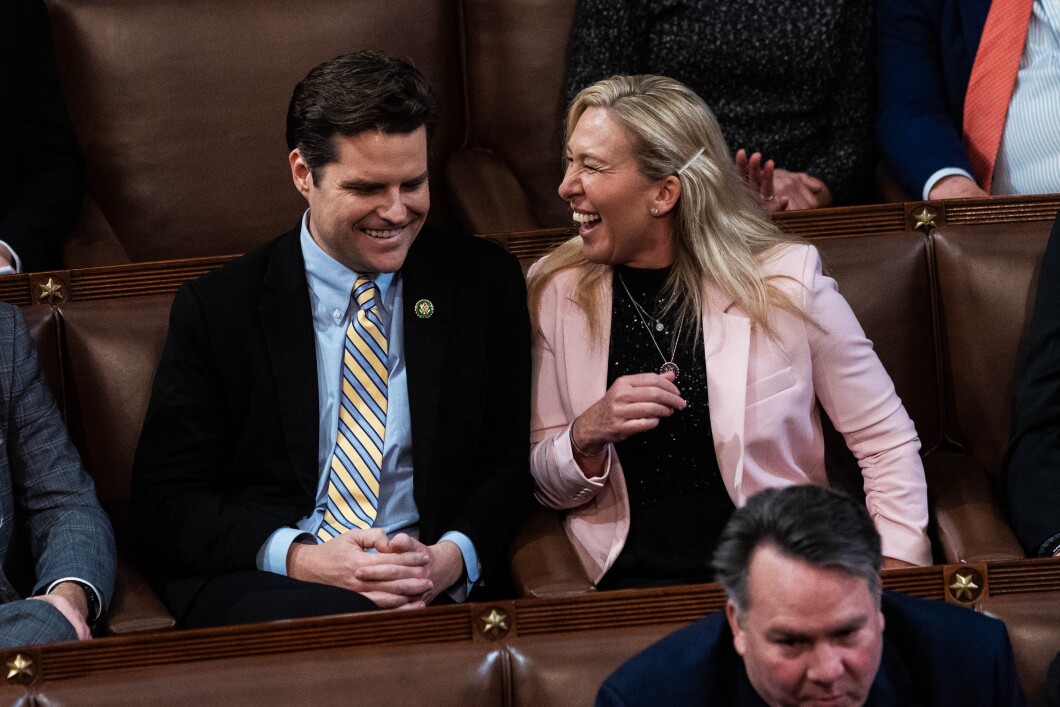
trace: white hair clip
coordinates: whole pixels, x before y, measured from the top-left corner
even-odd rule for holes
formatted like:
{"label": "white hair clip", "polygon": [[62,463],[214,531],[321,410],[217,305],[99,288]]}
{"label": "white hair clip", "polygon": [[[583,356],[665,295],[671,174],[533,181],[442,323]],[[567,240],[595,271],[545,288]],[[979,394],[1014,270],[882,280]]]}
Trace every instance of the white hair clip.
{"label": "white hair clip", "polygon": [[677,174],[680,175],[699,157],[704,153],[705,149],[701,147],[686,163],[677,170]]}

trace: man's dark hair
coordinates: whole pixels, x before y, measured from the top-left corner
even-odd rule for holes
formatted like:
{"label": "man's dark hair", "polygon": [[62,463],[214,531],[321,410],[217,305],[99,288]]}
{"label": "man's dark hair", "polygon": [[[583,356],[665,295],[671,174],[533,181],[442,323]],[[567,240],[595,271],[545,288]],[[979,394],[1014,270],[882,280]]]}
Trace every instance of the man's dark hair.
{"label": "man's dark hair", "polygon": [[286,141],[289,150],[299,149],[310,169],[314,180],[318,180],[318,170],[336,159],[332,136],[336,133],[349,136],[372,130],[388,133],[409,133],[425,125],[429,137],[438,122],[438,100],[423,75],[407,61],[378,51],[364,50],[337,57],[314,67],[294,89],[287,114]]}
{"label": "man's dark hair", "polygon": [[879,574],[882,563],[880,538],[865,507],[842,492],[811,485],[763,490],[751,497],[745,506],[735,511],[723,531],[713,559],[716,580],[721,584],[741,618],[749,607],[748,568],[754,551],[761,546],[769,546],[785,557],[801,560],[815,567],[837,569],[866,580],[872,591],[878,591],[880,584]]}

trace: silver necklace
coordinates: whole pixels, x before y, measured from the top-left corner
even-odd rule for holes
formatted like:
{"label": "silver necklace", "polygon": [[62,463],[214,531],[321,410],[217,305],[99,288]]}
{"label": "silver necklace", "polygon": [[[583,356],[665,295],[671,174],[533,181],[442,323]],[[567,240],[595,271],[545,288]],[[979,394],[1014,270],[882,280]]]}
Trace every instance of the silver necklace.
{"label": "silver necklace", "polygon": [[652,319],[655,323],[655,330],[661,332],[664,328],[662,322],[647,314],[646,310],[635,300],[625,283],[622,274],[618,272],[618,279],[628,299],[633,305],[638,318],[649,335],[659,355],[663,359],[663,363],[658,370],[660,374],[673,371],[676,379],[681,372],[674,360],[680,331],[678,327],[671,338],[671,349],[669,358],[667,358],[656,340],[652,329],[647,320]]}

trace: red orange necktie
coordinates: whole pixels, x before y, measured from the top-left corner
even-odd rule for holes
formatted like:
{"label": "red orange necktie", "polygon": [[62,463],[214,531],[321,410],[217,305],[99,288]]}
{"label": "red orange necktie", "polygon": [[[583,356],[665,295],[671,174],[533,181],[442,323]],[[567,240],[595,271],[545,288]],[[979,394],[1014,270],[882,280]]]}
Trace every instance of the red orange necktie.
{"label": "red orange necktie", "polygon": [[1026,37],[1033,0],[992,0],[973,66],[965,99],[963,125],[964,140],[975,175],[983,189],[989,193],[998,151]]}

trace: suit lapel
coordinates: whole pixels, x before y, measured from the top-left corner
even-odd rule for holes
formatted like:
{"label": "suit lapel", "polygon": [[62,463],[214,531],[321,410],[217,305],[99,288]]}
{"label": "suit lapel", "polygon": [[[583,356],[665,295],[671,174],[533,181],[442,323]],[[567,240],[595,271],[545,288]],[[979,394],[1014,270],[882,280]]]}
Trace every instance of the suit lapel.
{"label": "suit lapel", "polygon": [[[602,292],[597,303],[596,319],[600,328],[595,346],[588,338],[588,323],[582,310],[572,300],[566,303],[568,311],[563,320],[564,340],[575,344],[565,344],[565,350],[582,350],[584,357],[572,356],[564,358],[567,368],[565,373],[574,415],[579,415],[603,397],[607,389],[608,358],[610,343],[613,291],[612,269],[608,269],[603,280]],[[586,375],[588,371],[601,373],[597,375]]]}
{"label": "suit lapel", "polygon": [[262,302],[259,312],[269,361],[275,383],[281,423],[291,466],[300,482],[311,496],[315,496],[318,482],[317,460],[319,407],[316,362],[316,345],[312,322],[312,313],[298,231],[288,233],[273,252],[265,278]]}
{"label": "suit lapel", "polygon": [[732,498],[739,499],[744,466],[744,452],[746,401],[746,389],[751,323],[747,317],[727,311],[733,306],[733,300],[725,296],[714,285],[708,284],[704,287],[704,314],[703,321],[704,345],[711,424],[716,454],[722,474]]}
{"label": "suit lapel", "polygon": [[[413,445],[414,487],[420,509],[426,507],[420,500],[420,495],[427,492],[434,453],[440,393],[449,330],[456,322],[454,280],[438,267],[436,236],[426,227],[414,243],[401,270],[403,293],[402,311],[393,314],[402,317],[404,328],[404,350]],[[433,313],[428,316],[417,316],[416,305],[421,299],[433,305]]]}

